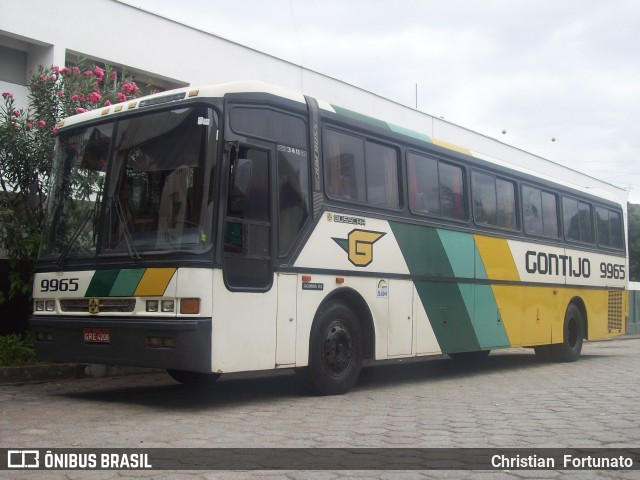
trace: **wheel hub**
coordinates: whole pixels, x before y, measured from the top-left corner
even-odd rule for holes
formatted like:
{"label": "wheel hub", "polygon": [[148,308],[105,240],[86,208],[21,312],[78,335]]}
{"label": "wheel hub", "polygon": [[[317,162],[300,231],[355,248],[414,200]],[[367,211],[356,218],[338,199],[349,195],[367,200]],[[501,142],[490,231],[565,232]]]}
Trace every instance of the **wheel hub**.
{"label": "wheel hub", "polygon": [[323,356],[325,364],[330,372],[336,374],[343,372],[349,365],[353,356],[353,345],[350,333],[343,325],[337,324],[333,324],[326,332],[323,348]]}

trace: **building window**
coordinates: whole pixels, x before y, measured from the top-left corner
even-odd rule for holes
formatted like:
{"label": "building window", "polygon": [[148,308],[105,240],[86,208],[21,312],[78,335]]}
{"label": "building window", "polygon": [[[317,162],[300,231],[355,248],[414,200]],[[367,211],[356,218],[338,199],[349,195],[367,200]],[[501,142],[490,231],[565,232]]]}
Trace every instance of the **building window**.
{"label": "building window", "polygon": [[143,96],[183,87],[188,86],[188,82],[182,82],[178,80],[171,80],[160,78],[148,73],[124,66],[120,66],[107,62],[105,63],[84,55],[66,54],[65,65],[69,68],[77,66],[82,62],[85,66],[94,65],[106,69],[107,64],[114,71],[116,71],[119,79],[122,79],[123,74],[130,78],[138,87],[140,91],[140,95]]}
{"label": "building window", "polygon": [[27,53],[22,51],[0,46],[0,81],[21,85],[27,85]]}

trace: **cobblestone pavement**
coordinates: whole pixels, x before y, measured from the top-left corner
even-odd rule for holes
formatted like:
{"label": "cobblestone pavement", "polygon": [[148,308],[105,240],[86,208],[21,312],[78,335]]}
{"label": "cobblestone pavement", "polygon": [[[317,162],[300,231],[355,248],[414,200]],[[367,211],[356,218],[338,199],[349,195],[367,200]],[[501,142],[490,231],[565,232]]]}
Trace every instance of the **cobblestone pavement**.
{"label": "cobblestone pavement", "polygon": [[[585,344],[581,360],[572,364],[541,363],[529,349],[513,349],[494,352],[484,364],[462,365],[443,357],[402,365],[386,365],[365,369],[356,387],[345,396],[315,397],[305,393],[294,375],[282,373],[262,378],[225,378],[207,392],[186,389],[161,373],[0,387],[0,448],[123,447],[584,447],[640,447],[640,339],[622,339]],[[368,478],[390,479],[471,478],[640,478],[640,471],[503,471],[383,471],[229,471],[197,472],[130,471],[0,472],[5,478],[168,478],[245,479],[299,478],[305,479]]]}

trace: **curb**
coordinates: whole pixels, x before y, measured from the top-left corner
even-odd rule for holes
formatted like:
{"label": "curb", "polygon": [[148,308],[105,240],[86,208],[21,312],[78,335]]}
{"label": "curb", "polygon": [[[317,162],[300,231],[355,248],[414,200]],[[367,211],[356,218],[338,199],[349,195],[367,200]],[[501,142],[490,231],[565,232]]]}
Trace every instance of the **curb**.
{"label": "curb", "polygon": [[20,366],[6,366],[0,367],[0,386],[13,385],[20,385],[32,383],[39,383],[73,379],[92,378],[97,378],[155,372],[164,370],[137,367],[117,366],[111,366],[99,364],[74,364],[59,363],[55,364],[44,364]]}

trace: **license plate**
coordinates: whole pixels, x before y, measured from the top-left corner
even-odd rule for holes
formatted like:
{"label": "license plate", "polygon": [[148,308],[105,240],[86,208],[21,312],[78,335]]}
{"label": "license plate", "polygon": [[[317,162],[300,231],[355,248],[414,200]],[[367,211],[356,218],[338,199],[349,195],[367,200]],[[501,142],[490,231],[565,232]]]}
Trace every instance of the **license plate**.
{"label": "license plate", "polygon": [[84,343],[110,343],[110,338],[109,329],[104,329],[87,328],[83,330],[84,336]]}

